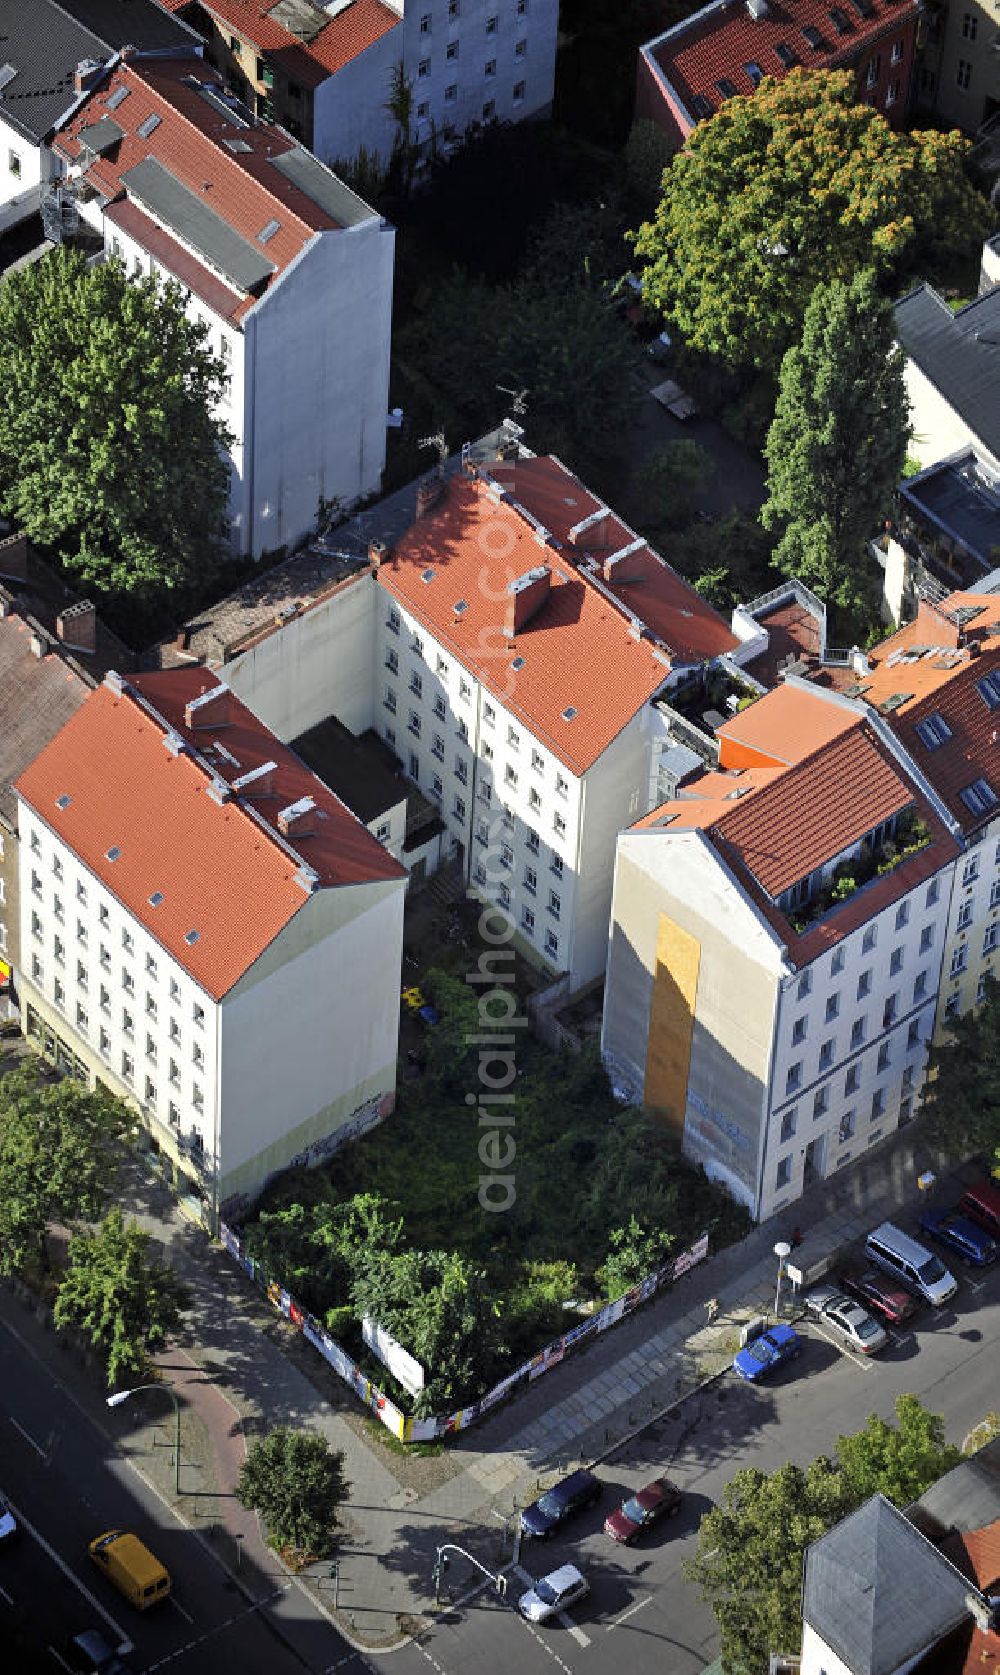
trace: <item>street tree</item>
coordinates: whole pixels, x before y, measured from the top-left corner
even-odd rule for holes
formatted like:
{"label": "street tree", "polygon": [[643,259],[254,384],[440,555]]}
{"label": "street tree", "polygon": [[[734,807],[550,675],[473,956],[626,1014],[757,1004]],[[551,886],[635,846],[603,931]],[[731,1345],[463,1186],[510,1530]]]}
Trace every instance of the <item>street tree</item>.
{"label": "street tree", "polygon": [[712,119],[698,124],[664,176],[663,194],[655,215],[635,235],[635,250],[646,263],[645,294],[690,345],[735,366],[777,369],[782,353],[796,337],[815,285],[873,266],[881,278],[893,274],[931,235],[943,248],[970,249],[989,227],[988,207],[967,181],[963,168],[970,144],[955,132],[895,132],[873,107],[857,100],[853,71],[807,71],[798,67],[781,80],[766,79],[752,96],[729,98]]}
{"label": "street tree", "polygon": [[872,1415],[861,1433],[838,1438],[835,1460],[822,1454],[805,1468],[788,1463],[769,1475],[755,1468],[743,1469],[726,1485],[720,1504],[705,1515],[700,1525],[696,1553],[684,1568],[687,1577],[699,1586],[719,1625],[726,1675],[755,1675],[767,1666],[770,1652],[794,1650],[801,1637],[801,1586],[805,1549],[878,1491],[901,1506],[915,1498],[961,1459],[960,1451],[944,1442],[942,1420],[926,1411],[914,1395],[897,1398],[895,1426]]}
{"label": "street tree", "polygon": [[674,1235],[662,1227],[644,1227],[633,1214],[626,1227],[615,1229],[609,1236],[609,1248],[605,1261],[597,1276],[604,1288],[608,1301],[615,1301],[659,1267],[675,1242]]}
{"label": "street tree", "polygon": [[215,562],[227,493],[226,433],[212,414],[224,386],[224,364],[207,349],[208,327],[187,318],[180,287],[150,278],[130,279],[118,260],[88,268],[82,253],[61,249],[4,280],[0,296],[0,510],[58,556],[69,573],[93,593],[154,600],[184,588]]}
{"label": "street tree", "polygon": [[328,1558],[333,1550],[338,1531],[338,1510],[347,1497],[349,1486],[344,1475],[344,1454],[332,1449],[324,1436],[280,1427],[255,1442],[249,1450],[237,1484],[237,1496],[243,1506],[260,1514],[267,1527],[270,1545],[291,1550],[302,1560]]}
{"label": "street tree", "polygon": [[367,1316],[390,1332],[425,1367],[426,1381],[417,1402],[417,1412],[432,1413],[474,1398],[490,1383],[498,1341],[497,1319],[486,1272],[455,1250],[406,1250],[377,1253],[358,1275],[352,1289],[352,1302],[359,1318]]}
{"label": "street tree", "polygon": [[865,592],[866,544],[890,510],[905,459],[909,425],[902,353],[895,342],[891,304],[879,294],[873,270],[867,269],[847,283],[837,280],[817,285],[807,307],[800,341],[787,351],[782,361],[776,407],[765,450],[768,466],[768,498],[760,513],[765,529],[781,532],[772,561],[779,570],[812,586],[829,603],[851,605]]}
{"label": "street tree", "polygon": [[922,1124],[927,1142],[952,1156],[964,1158],[981,1151],[1000,1160],[1000,980],[987,976],[983,1005],[948,1020],[946,1038],[929,1049],[929,1073],[922,1099]]}
{"label": "street tree", "polygon": [[151,1354],[162,1346],[178,1325],[189,1300],[189,1293],[172,1268],[150,1257],[151,1236],[133,1219],[127,1223],[119,1206],[109,1212],[96,1231],[75,1232],[69,1243],[67,1268],[59,1286],[54,1311],[55,1324],[79,1329],[106,1359],[109,1386],[141,1377],[148,1369]]}
{"label": "street tree", "polygon": [[926,1410],[914,1394],[901,1394],[895,1401],[896,1424],[871,1413],[862,1431],[838,1437],[837,1455],[852,1502],[857,1505],[879,1492],[901,1508],[911,1503],[962,1459],[961,1450],[945,1441],[943,1418]]}
{"label": "street tree", "polygon": [[97,1089],[93,1093],[68,1077],[51,1086],[42,1082],[31,1068],[21,1068],[0,1078],[0,1273],[14,1274],[33,1261],[47,1268],[46,1230],[49,1223],[96,1219],[106,1207],[122,1161],[122,1141],[133,1121],[123,1104]]}

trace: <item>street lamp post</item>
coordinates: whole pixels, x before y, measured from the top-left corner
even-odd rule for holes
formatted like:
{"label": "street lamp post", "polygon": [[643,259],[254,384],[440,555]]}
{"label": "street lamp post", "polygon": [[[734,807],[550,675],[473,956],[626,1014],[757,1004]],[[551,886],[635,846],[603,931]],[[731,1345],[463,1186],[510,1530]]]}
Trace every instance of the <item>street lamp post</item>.
{"label": "street lamp post", "polygon": [[774,1311],[777,1317],[779,1311],[782,1279],[786,1260],[791,1253],[792,1247],[789,1242],[782,1240],[775,1243],[773,1249],[778,1261]]}
{"label": "street lamp post", "polygon": [[161,1390],[166,1392],[173,1402],[175,1414],[175,1493],[179,1497],[181,1492],[180,1485],[180,1404],[174,1388],[170,1383],[146,1383],[117,1393],[106,1398],[106,1404],[111,1408],[118,1406],[140,1392],[150,1390]]}

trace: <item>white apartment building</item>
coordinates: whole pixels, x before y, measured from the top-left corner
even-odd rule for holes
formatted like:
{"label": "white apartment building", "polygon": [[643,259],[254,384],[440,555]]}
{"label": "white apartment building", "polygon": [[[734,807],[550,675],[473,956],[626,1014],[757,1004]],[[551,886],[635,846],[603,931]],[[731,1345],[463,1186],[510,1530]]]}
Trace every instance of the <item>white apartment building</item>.
{"label": "white apartment building", "polygon": [[154,1148],[209,1226],[258,1192],[270,1176],[293,1163],[310,1163],[391,1112],[394,1100],[405,871],[316,777],[205,669],[192,668],[123,679],[109,674],[15,784],[19,814],[23,1026],[83,1080],[104,1084],[137,1107]]}
{"label": "white apartment building", "polygon": [[913,1115],[933,1028],[959,844],[939,806],[906,776],[886,735],[853,706],[796,684],[780,687],[719,729],[720,766],[696,778],[618,839],[602,1043],[605,1066],[620,1093],[657,1111],[682,1138],[685,1150],[761,1220],[790,1205],[812,1179],[832,1174]]}
{"label": "white apartment building", "polygon": [[411,140],[424,151],[454,142],[473,126],[540,116],[549,109],[553,95],[559,0],[326,0],[261,0],[251,9],[241,0],[168,0],[171,7],[205,33],[207,57],[222,71],[228,85],[263,118],[280,122],[326,163],[355,159],[361,149],[387,163],[400,129],[388,106],[400,74],[409,90]]}
{"label": "white apartment building", "polygon": [[98,76],[90,94],[57,136],[56,147],[77,187],[81,214],[103,238],[105,251],[137,276],[154,274],[185,289],[189,313],[207,328],[207,346],[224,361],[229,376],[218,414],[232,435],[228,535],[234,550],[255,556],[296,545],[315,525],[320,498],[350,504],[378,488],[385,457],[394,243],[393,231],[303,147],[221,96],[221,85],[198,58],[158,60],[129,56]]}

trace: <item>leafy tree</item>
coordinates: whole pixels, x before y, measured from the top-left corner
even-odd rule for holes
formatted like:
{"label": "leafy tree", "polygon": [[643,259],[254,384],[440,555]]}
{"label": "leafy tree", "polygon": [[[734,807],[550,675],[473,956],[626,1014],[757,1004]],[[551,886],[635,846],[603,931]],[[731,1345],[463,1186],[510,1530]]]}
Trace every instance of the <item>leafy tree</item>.
{"label": "leafy tree", "polygon": [[276,1547],[293,1549],[301,1558],[322,1559],[330,1556],[336,1542],[338,1509],[347,1497],[349,1486],[344,1476],[344,1453],[332,1449],[323,1436],[280,1427],[255,1442],[249,1451],[237,1484],[237,1496],[243,1506],[260,1514],[267,1525],[270,1543]]}
{"label": "leafy tree", "polygon": [[224,367],[206,348],[208,328],[186,317],[180,287],[147,277],[130,280],[117,260],[88,269],[82,253],[61,249],[7,279],[0,293],[0,510],[23,527],[32,539],[54,550],[69,571],[94,592],[156,599],[189,583],[214,562],[228,488],[228,466],[221,450],[228,437],[211,413],[223,387]]}
{"label": "leafy tree", "polygon": [[804,1469],[790,1462],[769,1475],[755,1468],[742,1469],[726,1486],[720,1503],[702,1518],[695,1557],[683,1566],[687,1578],[699,1586],[719,1625],[723,1666],[728,1675],[755,1675],[767,1668],[770,1651],[795,1650],[801,1638],[801,1579],[804,1550],[852,1509],[839,1468],[827,1457],[821,1456]]}
{"label": "leafy tree", "polygon": [[766,79],[752,96],[728,99],[713,118],[697,126],[664,177],[664,192],[655,216],[635,236],[636,251],[647,262],[646,295],[691,345],[734,365],[774,366],[796,335],[815,285],[870,267],[886,277],[930,235],[961,250],[982,239],[989,224],[987,207],[963,174],[970,143],[954,132],[894,132],[876,110],[856,99],[854,73],[799,70],[778,81]]}
{"label": "leafy tree", "polygon": [[435,292],[428,307],[403,335],[403,352],[417,360],[434,392],[436,422],[442,422],[447,434],[474,435],[493,423],[509,402],[496,387],[526,389],[532,445],[538,452],[552,451],[571,461],[584,479],[597,478],[621,461],[639,396],[635,378],[639,363],[639,350],[612,297],[582,266],[575,274],[551,272],[546,285],[527,279],[496,288],[455,274]]}
{"label": "leafy tree", "polygon": [[0,1079],[0,1273],[15,1273],[33,1259],[47,1267],[45,1230],[50,1222],[70,1223],[78,1219],[93,1220],[104,1211],[121,1162],[121,1142],[132,1121],[124,1105],[100,1091],[91,1092],[68,1078],[52,1086],[41,1083],[30,1069],[18,1069]]}
{"label": "leafy tree", "polygon": [[891,304],[877,293],[874,273],[868,269],[846,284],[837,280],[817,286],[806,311],[801,341],[786,352],[782,363],[777,403],[766,446],[769,497],[760,514],[766,529],[783,531],[772,559],[777,568],[815,588],[828,601],[847,605],[862,592],[866,542],[888,512],[904,465],[909,427],[902,354],[895,342]]}
{"label": "leafy tree", "polygon": [[433,1412],[478,1394],[487,1381],[497,1341],[496,1319],[485,1272],[453,1250],[406,1251],[377,1255],[356,1278],[351,1296],[358,1316],[369,1316],[387,1330],[423,1365],[427,1380],[417,1404],[417,1412]]}
{"label": "leafy tree", "polygon": [[928,1142],[953,1156],[967,1157],[979,1151],[1000,1156],[1000,980],[987,976],[982,1006],[948,1020],[948,1036],[939,1044],[930,1046],[929,1075],[922,1098],[923,1128]]}
{"label": "leafy tree", "polygon": [[961,1451],[964,1456],[972,1454],[1000,1436],[1000,1413],[991,1410],[964,1438]]}
{"label": "leafy tree", "polygon": [[700,1587],[719,1624],[726,1675],[755,1675],[766,1666],[770,1651],[794,1649],[800,1640],[802,1567],[807,1547],[877,1491],[901,1505],[908,1504],[961,1459],[960,1451],[944,1442],[942,1420],[926,1411],[913,1394],[897,1398],[895,1426],[871,1415],[863,1432],[837,1439],[837,1460],[821,1455],[805,1468],[788,1463],[769,1475],[752,1467],[739,1471],[726,1487],[720,1504],[702,1518],[695,1557],[684,1566],[686,1576]]}
{"label": "leafy tree", "polygon": [[603,1283],[608,1300],[613,1301],[622,1296],[658,1267],[673,1246],[674,1239],[671,1233],[661,1228],[644,1228],[633,1214],[626,1227],[614,1230],[609,1236],[609,1251],[603,1266],[597,1276]]}
{"label": "leafy tree", "polygon": [[648,517],[654,528],[668,531],[682,528],[690,521],[697,496],[714,475],[715,468],[712,456],[697,442],[688,437],[666,443],[645,461],[637,474],[636,486],[648,508]]}
{"label": "leafy tree", "polygon": [[394,1207],[377,1193],[359,1193],[341,1204],[330,1201],[307,1205],[297,1201],[261,1213],[246,1231],[246,1249],[260,1265],[269,1280],[277,1280],[313,1311],[324,1312],[334,1303],[346,1303],[353,1280],[376,1251],[385,1252],[397,1249],[402,1239],[402,1221],[393,1216]]}
{"label": "leafy tree", "polygon": [[713,524],[695,522],[671,541],[665,552],[674,566],[692,581],[698,592],[717,609],[724,612],[767,591],[776,584],[778,577],[771,564],[773,538],[764,531],[755,516],[737,508]]}
{"label": "leafy tree", "polygon": [[902,1393],[895,1402],[896,1425],[870,1414],[863,1431],[838,1437],[837,1452],[849,1493],[857,1506],[879,1491],[900,1508],[909,1504],[962,1459],[961,1450],[945,1442],[943,1418],[927,1411],[915,1395]]}
{"label": "leafy tree", "polygon": [[160,1348],[178,1325],[182,1310],[188,1306],[189,1293],[172,1268],[149,1258],[150,1235],[133,1220],[126,1224],[120,1207],[113,1208],[96,1231],[75,1233],[69,1244],[67,1270],[59,1286],[53,1315],[57,1326],[75,1326],[84,1332],[107,1360],[109,1386],[145,1373],[152,1352]]}

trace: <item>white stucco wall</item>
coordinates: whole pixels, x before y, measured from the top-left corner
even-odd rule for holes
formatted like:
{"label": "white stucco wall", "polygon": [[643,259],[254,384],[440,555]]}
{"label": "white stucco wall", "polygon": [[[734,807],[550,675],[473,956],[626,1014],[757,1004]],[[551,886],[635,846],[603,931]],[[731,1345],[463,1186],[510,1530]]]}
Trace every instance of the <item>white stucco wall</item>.
{"label": "white stucco wall", "polygon": [[317,891],[224,1000],[220,1015],[220,1133],[223,1169],[219,1195],[255,1191],[272,1172],[346,1122],[365,1101],[394,1093],[398,1036],[404,880]]}
{"label": "white stucco wall", "polygon": [[36,144],[0,118],[0,233],[8,229],[35,212],[39,203],[42,185],[57,170],[49,147]]}
{"label": "white stucco wall", "polygon": [[580,798],[579,843],[575,866],[576,877],[575,926],[570,969],[573,989],[604,972],[607,955],[616,845],[619,833],[647,811],[650,770],[650,737],[645,710],[638,713],[583,776]]}
{"label": "white stucco wall", "polygon": [[315,525],[319,497],[336,497],[348,504],[378,489],[385,458],[394,252],[394,231],[374,215],[358,225],[317,235],[245,318],[247,395],[245,428],[248,495],[254,512],[248,549],[256,556],[284,545],[292,547]]}
{"label": "white stucco wall", "polygon": [[981,441],[912,361],[907,359],[904,371],[906,388],[910,406],[911,434],[908,450],[924,468],[973,445],[1000,471],[1000,461],[994,460]]}

